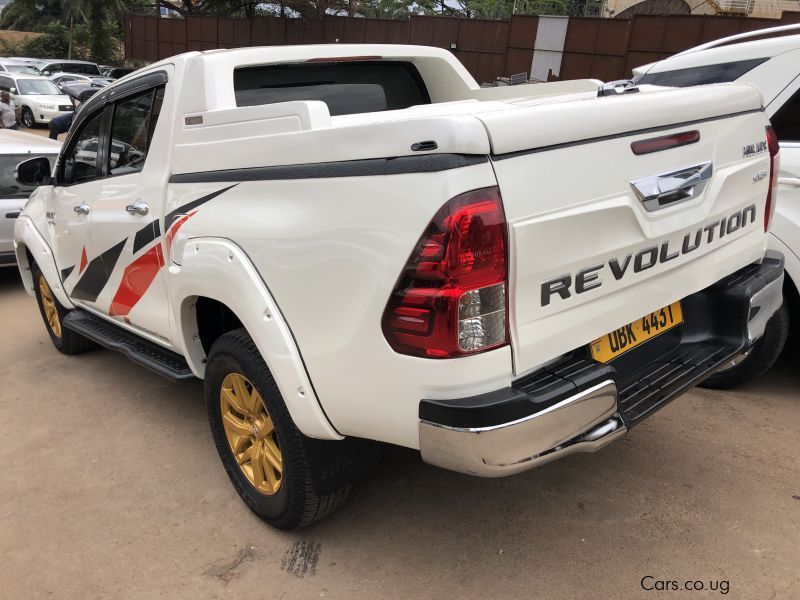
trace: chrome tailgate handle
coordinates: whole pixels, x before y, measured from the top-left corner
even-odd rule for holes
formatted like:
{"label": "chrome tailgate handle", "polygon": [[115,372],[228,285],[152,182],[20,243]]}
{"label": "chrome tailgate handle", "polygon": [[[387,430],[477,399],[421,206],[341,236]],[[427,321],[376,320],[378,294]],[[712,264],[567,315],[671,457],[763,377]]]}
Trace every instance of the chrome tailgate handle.
{"label": "chrome tailgate handle", "polygon": [[713,166],[711,162],[707,162],[681,169],[676,171],[643,178],[630,182],[631,186],[647,211],[655,211],[698,196],[703,190],[713,174]]}

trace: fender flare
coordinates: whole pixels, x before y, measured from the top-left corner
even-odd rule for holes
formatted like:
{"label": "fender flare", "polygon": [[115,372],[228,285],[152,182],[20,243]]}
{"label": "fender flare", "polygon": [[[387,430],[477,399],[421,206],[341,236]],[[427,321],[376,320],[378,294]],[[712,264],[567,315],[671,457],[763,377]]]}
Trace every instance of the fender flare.
{"label": "fender flare", "polygon": [[51,290],[60,303],[67,309],[75,308],[63,287],[52,250],[44,238],[39,232],[30,218],[24,214],[17,218],[14,231],[14,245],[20,273],[24,287],[29,295],[34,295],[34,283],[26,249],[38,266],[45,277]]}
{"label": "fender flare", "polygon": [[245,252],[233,242],[223,238],[204,237],[187,240],[184,245],[180,264],[173,264],[168,268],[169,287],[173,302],[172,307],[178,345],[183,345],[185,357],[194,374],[203,379],[206,357],[197,328],[196,299],[201,296],[223,303],[237,316],[258,348],[278,386],[291,416],[298,429],[308,437],[327,440],[339,440],[343,439],[327,418],[317,396],[290,328],[263,279]]}

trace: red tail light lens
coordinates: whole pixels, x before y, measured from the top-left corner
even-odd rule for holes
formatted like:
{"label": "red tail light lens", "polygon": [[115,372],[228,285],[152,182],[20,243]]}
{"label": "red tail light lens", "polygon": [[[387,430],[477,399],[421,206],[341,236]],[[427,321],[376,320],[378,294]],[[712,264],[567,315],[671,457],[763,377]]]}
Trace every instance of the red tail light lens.
{"label": "red tail light lens", "polygon": [[438,211],[419,240],[407,262],[385,310],[382,323],[384,335],[394,350],[401,353],[430,358],[447,358],[484,351],[507,344],[506,290],[507,286],[507,227],[498,188],[492,187],[469,192],[452,199]]}
{"label": "red tail light lens", "polygon": [[779,167],[780,160],[779,153],[780,148],[778,138],[772,126],[767,126],[766,129],[767,142],[770,156],[770,179],[765,208],[764,223],[764,231],[767,232],[770,228],[775,209],[775,198],[778,181]]}

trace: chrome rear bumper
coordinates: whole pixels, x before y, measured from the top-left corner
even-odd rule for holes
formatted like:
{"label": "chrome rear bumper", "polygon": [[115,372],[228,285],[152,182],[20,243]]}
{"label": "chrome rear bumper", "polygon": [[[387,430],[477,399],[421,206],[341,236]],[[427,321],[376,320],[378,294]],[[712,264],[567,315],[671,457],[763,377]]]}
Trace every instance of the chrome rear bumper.
{"label": "chrome rear bumper", "polygon": [[494,426],[471,428],[451,427],[421,420],[419,428],[421,453],[424,461],[448,469],[486,477],[503,476],[521,472],[573,453],[594,451],[624,435],[627,429],[617,413],[617,390],[613,381],[607,380],[531,416],[512,422]]}
{"label": "chrome rear bumper", "polygon": [[623,436],[631,427],[667,404],[752,346],[753,342],[763,335],[766,323],[782,303],[783,257],[769,252],[762,263],[750,265],[715,284],[682,300],[685,322],[680,328],[649,341],[609,364],[593,362],[585,349],[578,349],[569,356],[500,390],[463,399],[422,400],[420,404],[419,438],[421,455],[425,462],[455,471],[486,477],[504,476],[524,471],[573,453],[595,451]]}

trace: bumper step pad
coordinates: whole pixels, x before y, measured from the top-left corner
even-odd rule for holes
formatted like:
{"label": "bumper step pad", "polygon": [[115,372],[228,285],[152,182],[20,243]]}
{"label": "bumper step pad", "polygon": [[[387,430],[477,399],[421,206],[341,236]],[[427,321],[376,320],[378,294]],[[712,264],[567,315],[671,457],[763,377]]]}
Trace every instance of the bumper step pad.
{"label": "bumper step pad", "polygon": [[100,317],[93,315],[86,311],[78,309],[70,312],[63,320],[63,326],[78,333],[104,347],[125,354],[130,360],[143,366],[171,380],[182,381],[193,379],[194,375],[183,357],[120,327]]}
{"label": "bumper step pad", "polygon": [[718,366],[738,353],[739,347],[730,345],[707,343],[682,344],[675,355],[664,361],[656,361],[626,380],[620,382],[618,390],[618,403],[621,416],[629,428],[682,393],[688,388],[694,386],[716,370]]}

